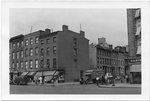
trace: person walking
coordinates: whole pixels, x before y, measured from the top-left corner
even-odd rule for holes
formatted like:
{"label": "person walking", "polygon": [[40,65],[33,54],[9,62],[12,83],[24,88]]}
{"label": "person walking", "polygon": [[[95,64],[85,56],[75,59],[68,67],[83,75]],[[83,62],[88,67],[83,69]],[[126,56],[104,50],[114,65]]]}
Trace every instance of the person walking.
{"label": "person walking", "polygon": [[96,83],[99,88],[99,81],[100,79],[98,75],[96,78]]}

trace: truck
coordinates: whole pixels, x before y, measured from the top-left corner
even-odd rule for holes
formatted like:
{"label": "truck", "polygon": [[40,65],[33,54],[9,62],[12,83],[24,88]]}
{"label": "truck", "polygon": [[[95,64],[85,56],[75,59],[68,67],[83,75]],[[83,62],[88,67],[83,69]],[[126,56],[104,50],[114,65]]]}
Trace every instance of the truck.
{"label": "truck", "polygon": [[83,71],[82,77],[80,79],[80,84],[87,84],[92,83],[96,83],[96,78],[97,76],[101,77],[104,73],[105,72],[101,69],[91,69]]}
{"label": "truck", "polygon": [[25,75],[21,75],[16,77],[15,76],[14,83],[16,85],[20,85],[24,84],[24,85],[28,84],[29,80],[29,77]]}

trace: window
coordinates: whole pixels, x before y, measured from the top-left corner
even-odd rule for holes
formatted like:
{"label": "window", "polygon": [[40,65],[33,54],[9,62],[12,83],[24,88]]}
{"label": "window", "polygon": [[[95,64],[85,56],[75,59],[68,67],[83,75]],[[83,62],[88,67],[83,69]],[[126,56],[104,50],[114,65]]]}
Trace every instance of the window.
{"label": "window", "polygon": [[23,48],[23,42],[22,40],[21,45]]}
{"label": "window", "polygon": [[50,43],[50,39],[48,37],[47,42],[48,45]]}
{"label": "window", "polygon": [[44,44],[44,40],[41,40],[41,44]]}
{"label": "window", "polygon": [[76,46],[77,44],[77,38],[73,38],[74,40],[73,45]]}
{"label": "window", "polygon": [[30,39],[30,43],[32,46],[33,42],[33,38]]}
{"label": "window", "polygon": [[23,62],[21,60],[21,69],[23,69]]}
{"label": "window", "polygon": [[39,38],[37,36],[35,39],[35,43],[38,44],[39,40]]}
{"label": "window", "polygon": [[33,56],[33,49],[31,47],[30,52],[30,56]]}
{"label": "window", "polygon": [[28,44],[28,40],[27,38],[25,42],[26,44],[25,43],[26,47]]}
{"label": "window", "polygon": [[14,68],[14,63],[12,63],[12,68]]}
{"label": "window", "polygon": [[47,47],[47,55],[51,54],[50,53],[50,47]]}
{"label": "window", "polygon": [[23,58],[23,49],[21,52],[21,58]]}
{"label": "window", "polygon": [[30,60],[30,67],[32,70],[33,66],[33,62],[34,61]]}
{"label": "window", "polygon": [[42,47],[41,51],[41,55],[44,55],[44,49]]}
{"label": "window", "polygon": [[17,52],[17,58],[19,58],[19,52]]}
{"label": "window", "polygon": [[13,53],[13,59],[15,59],[15,53]]}
{"label": "window", "polygon": [[56,68],[56,58],[53,58],[53,68]]}
{"label": "window", "polygon": [[74,56],[77,56],[77,50],[78,49],[74,48]]}
{"label": "window", "polygon": [[38,68],[38,60],[35,60],[35,68]]}
{"label": "window", "polygon": [[53,54],[56,54],[56,50],[57,50],[56,46],[53,46]]}
{"label": "window", "polygon": [[13,49],[15,49],[15,42],[13,45]]}
{"label": "window", "polygon": [[25,61],[25,66],[26,70],[28,67],[28,63],[29,62]]}
{"label": "window", "polygon": [[25,52],[25,57],[29,56],[28,55],[28,49],[26,49]]}
{"label": "window", "polygon": [[17,70],[19,67],[19,63],[17,61]]}
{"label": "window", "polygon": [[56,41],[56,37],[53,37],[53,43],[57,42]]}
{"label": "window", "polygon": [[74,68],[77,68],[77,60],[74,60]]}
{"label": "window", "polygon": [[38,47],[36,47],[35,50],[35,55],[38,55]]}
{"label": "window", "polygon": [[47,59],[47,68],[50,68],[50,59]]}
{"label": "window", "polygon": [[18,49],[20,47],[20,43],[18,41],[17,45]]}

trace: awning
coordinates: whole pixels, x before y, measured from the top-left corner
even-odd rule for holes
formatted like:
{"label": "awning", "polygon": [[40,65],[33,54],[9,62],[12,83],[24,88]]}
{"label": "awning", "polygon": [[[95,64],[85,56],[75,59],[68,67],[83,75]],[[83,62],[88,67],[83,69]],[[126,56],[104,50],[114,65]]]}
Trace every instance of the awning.
{"label": "awning", "polygon": [[42,72],[38,72],[34,75],[37,76],[42,76]]}
{"label": "awning", "polygon": [[27,75],[28,73],[29,72],[24,72],[20,75]]}
{"label": "awning", "polygon": [[137,54],[141,54],[141,46],[138,46],[137,53]]}
{"label": "awning", "polygon": [[26,75],[30,76],[33,76],[35,72],[30,72]]}
{"label": "awning", "polygon": [[130,72],[141,72],[141,65],[132,65],[130,68]]}
{"label": "awning", "polygon": [[52,76],[45,76],[45,80],[48,81],[49,81],[54,77]]}
{"label": "awning", "polygon": [[90,75],[92,74],[87,72],[85,73],[83,74],[85,75]]}
{"label": "awning", "polygon": [[58,75],[59,72],[57,71],[44,71],[43,74],[45,76],[49,76],[52,75],[50,76],[54,75]]}

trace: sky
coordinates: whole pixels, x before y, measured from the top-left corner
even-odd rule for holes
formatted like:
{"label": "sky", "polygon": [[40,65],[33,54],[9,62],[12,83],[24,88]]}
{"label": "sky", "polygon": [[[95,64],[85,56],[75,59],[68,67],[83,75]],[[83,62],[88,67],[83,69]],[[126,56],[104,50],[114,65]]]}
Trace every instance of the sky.
{"label": "sky", "polygon": [[62,25],[67,25],[69,29],[73,31],[78,32],[80,31],[80,23],[81,25],[81,30],[85,31],[85,36],[88,40],[89,38],[89,43],[97,43],[99,38],[103,37],[106,38],[106,42],[113,45],[114,46],[124,46],[128,44],[127,27],[127,22],[126,9],[111,9],[93,8],[89,9],[85,8],[62,8],[64,9],[56,8],[46,8],[48,9],[42,8],[11,8],[10,11],[10,17],[9,21],[10,29],[10,38],[21,34],[25,35],[29,33],[31,29],[31,25],[32,27],[32,32],[34,32],[40,30],[45,30],[46,28],[51,29],[53,29],[53,32],[58,30],[62,31]]}

